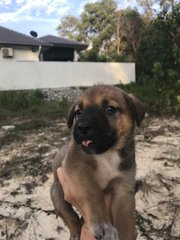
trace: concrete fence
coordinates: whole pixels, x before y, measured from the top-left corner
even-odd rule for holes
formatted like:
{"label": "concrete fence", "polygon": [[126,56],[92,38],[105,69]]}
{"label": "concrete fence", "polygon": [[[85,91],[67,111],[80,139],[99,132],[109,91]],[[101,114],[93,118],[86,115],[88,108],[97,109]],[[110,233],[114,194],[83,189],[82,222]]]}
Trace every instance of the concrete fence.
{"label": "concrete fence", "polygon": [[121,83],[126,84],[131,82],[135,82],[135,63],[100,63],[78,62],[6,62],[0,62],[0,91],[9,90],[25,90],[38,89],[55,88],[74,87],[85,86],[89,86],[100,83],[107,84],[117,84]]}

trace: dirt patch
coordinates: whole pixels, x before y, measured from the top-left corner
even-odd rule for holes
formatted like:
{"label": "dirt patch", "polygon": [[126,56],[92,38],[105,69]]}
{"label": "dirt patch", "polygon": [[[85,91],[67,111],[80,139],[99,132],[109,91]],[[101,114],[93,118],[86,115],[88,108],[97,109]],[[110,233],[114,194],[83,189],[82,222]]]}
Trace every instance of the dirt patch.
{"label": "dirt patch", "polygon": [[[48,120],[50,119],[35,119],[11,118],[6,121],[6,125],[13,125],[13,128],[2,129],[4,123],[0,123],[0,230],[0,239],[33,240],[64,240],[69,238],[69,234],[67,229],[60,218],[56,218],[50,198],[49,190],[52,183],[51,162],[59,148],[69,139],[69,132],[64,119]],[[137,174],[137,178],[142,180],[142,187],[136,195],[136,216],[138,232],[138,240],[175,240],[180,239],[180,148],[180,123],[178,119],[172,117],[167,119],[150,118],[145,120],[141,128],[137,129],[136,142]]]}

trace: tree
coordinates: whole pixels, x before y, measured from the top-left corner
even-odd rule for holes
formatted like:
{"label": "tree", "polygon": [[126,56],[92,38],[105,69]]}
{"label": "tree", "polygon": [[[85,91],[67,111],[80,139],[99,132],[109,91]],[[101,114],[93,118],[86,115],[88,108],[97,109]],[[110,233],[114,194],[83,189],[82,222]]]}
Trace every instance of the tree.
{"label": "tree", "polygon": [[120,42],[119,46],[120,46],[122,53],[124,50],[131,60],[135,60],[140,43],[142,34],[144,27],[144,23],[142,18],[140,14],[135,10],[129,8],[125,10],[118,11],[118,20],[119,24],[116,26],[120,29],[117,30],[119,36],[118,37],[118,38]]}
{"label": "tree", "polygon": [[176,1],[177,2],[179,1],[177,0],[136,0],[139,5],[144,9],[144,16],[147,21],[150,19],[151,19],[156,16],[159,12],[160,11],[164,10],[168,10],[169,8],[173,9]]}
{"label": "tree", "polygon": [[113,39],[115,27],[115,11],[117,7],[116,2],[113,0],[103,0],[93,3],[89,3],[85,5],[84,10],[81,15],[80,34],[80,38],[92,44],[92,47],[98,52],[106,52],[110,47],[111,49],[111,43]]}
{"label": "tree", "polygon": [[63,37],[71,39],[77,40],[79,35],[79,28],[80,20],[77,18],[71,15],[69,15],[61,19],[59,26],[57,28],[58,32],[61,37]]}
{"label": "tree", "polygon": [[176,81],[177,74],[179,76],[180,62],[180,41],[179,43],[180,35],[180,4],[176,4],[172,12],[168,12],[167,10],[162,11],[155,19],[152,19],[146,27],[143,35],[137,58],[137,64],[138,76],[143,74],[147,76],[152,79],[153,78],[154,68],[157,69],[157,66],[163,73],[163,78],[164,84],[171,80]]}

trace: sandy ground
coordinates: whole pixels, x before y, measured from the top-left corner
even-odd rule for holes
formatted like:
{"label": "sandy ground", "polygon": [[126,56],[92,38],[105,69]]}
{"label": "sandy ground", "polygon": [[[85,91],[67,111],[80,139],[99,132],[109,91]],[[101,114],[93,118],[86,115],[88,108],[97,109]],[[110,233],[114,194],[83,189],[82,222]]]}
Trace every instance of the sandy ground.
{"label": "sandy ground", "polygon": [[[55,154],[61,146],[68,138],[68,130],[64,119],[57,120],[41,119],[34,119],[12,118],[0,123],[0,240],[8,239],[25,240],[68,240],[69,234],[67,229],[60,218],[56,218],[50,198],[49,190],[52,182],[51,163]],[[138,240],[171,240],[180,239],[180,121],[174,117],[169,118],[147,118],[144,122],[141,128],[136,130],[137,177],[143,180],[142,188],[136,195],[136,214],[138,234]],[[12,125],[15,127],[7,127],[7,125]]]}

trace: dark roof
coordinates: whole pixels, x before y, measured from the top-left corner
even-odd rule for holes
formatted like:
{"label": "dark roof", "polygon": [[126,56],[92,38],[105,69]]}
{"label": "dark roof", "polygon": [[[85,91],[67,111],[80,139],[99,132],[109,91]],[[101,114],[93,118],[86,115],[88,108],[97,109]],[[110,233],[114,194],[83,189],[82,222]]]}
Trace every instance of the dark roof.
{"label": "dark roof", "polygon": [[11,30],[7,28],[0,26],[0,45],[12,45],[29,46],[46,46],[51,44],[48,44],[38,39],[36,39],[30,36],[17,32],[13,30]]}
{"label": "dark roof", "polygon": [[46,35],[46,36],[39,38],[41,40],[47,43],[49,43],[53,45],[54,46],[60,47],[64,47],[73,48],[77,50],[83,50],[87,48],[89,46],[85,44],[77,41],[66,39],[51,35]]}

